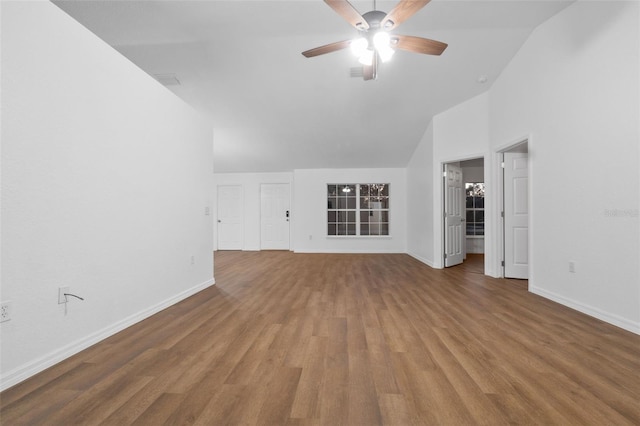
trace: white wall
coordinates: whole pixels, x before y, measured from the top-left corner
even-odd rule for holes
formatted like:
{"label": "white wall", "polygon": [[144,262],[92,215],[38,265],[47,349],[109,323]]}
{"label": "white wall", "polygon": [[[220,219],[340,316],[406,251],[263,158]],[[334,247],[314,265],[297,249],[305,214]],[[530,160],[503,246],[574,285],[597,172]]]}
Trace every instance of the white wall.
{"label": "white wall", "polygon": [[[538,27],[492,87],[490,95],[490,118],[491,142],[495,150],[523,136],[530,135],[529,150],[531,165],[530,224],[531,250],[529,290],[632,331],[640,332],[640,273],[638,267],[640,257],[639,196],[639,82],[640,70],[639,15],[637,2],[606,2],[578,1]],[[568,261],[576,261],[576,273],[569,273]]]}
{"label": "white wall", "polygon": [[[405,169],[309,169],[294,171],[293,221],[294,225],[294,251],[299,252],[326,252],[349,253],[359,252],[370,253],[406,253],[406,208],[407,202],[406,173]],[[327,237],[327,185],[331,183],[390,183],[390,236],[370,237]]]}
{"label": "white wall", "polygon": [[[2,278],[0,298],[12,301],[12,320],[1,324],[1,385],[3,389],[213,283],[212,220],[203,212],[212,202],[212,131],[187,105],[49,2],[2,2]],[[66,305],[57,303],[59,286],[68,286],[85,301],[73,299]]]}
{"label": "white wall", "polygon": [[[486,158],[489,154],[489,96],[486,92],[437,115],[433,118],[434,140],[433,167],[434,194],[433,201],[434,232],[433,233],[434,267],[443,268],[443,223],[442,219],[443,205],[443,185],[442,176],[443,164],[476,158]],[[487,205],[492,198],[495,185],[490,176],[491,169],[485,160],[485,183],[486,187],[485,206],[485,215],[493,215],[491,207]],[[493,267],[495,253],[488,249],[485,255],[485,274],[496,276],[496,272]],[[485,224],[485,239],[490,243],[492,230],[490,224]]]}
{"label": "white wall", "polygon": [[[215,173],[214,178],[215,183],[213,200],[215,205],[213,210],[214,214],[215,223],[217,223],[217,185],[241,185],[243,189],[243,212],[244,216],[243,225],[243,250],[250,251],[260,250],[261,244],[260,214],[261,204],[261,184],[268,184],[287,183],[293,186],[293,173],[289,172],[281,173]],[[217,251],[217,232],[214,228],[214,246]],[[295,219],[295,212],[292,211],[292,215],[291,224]],[[290,192],[293,194],[293,187]]]}
{"label": "white wall", "polygon": [[433,122],[430,122],[425,134],[414,152],[407,168],[407,248],[407,253],[430,266],[434,266],[434,245],[433,241],[434,223],[433,194],[434,185],[433,160]]}

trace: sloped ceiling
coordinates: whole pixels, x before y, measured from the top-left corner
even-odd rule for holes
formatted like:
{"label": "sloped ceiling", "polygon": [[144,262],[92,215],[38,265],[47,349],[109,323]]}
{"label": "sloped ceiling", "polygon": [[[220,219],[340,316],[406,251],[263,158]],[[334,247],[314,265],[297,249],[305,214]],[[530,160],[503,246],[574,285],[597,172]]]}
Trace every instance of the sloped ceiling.
{"label": "sloped ceiling", "polygon": [[[349,76],[351,68],[359,65],[348,49],[313,58],[302,57],[301,51],[333,42],[353,38],[357,32],[321,0],[246,1],[242,0],[178,1],[73,1],[53,2],[149,74],[175,74],[181,84],[166,87],[206,116],[214,127],[214,166],[216,172],[255,172],[286,171],[303,168],[405,167],[423,135],[432,116],[487,90],[535,27],[569,5],[574,0],[530,1],[509,0],[487,1],[433,0],[393,33],[421,36],[449,43],[449,48],[439,57],[398,51],[390,62],[380,66],[377,81],[367,81]],[[373,1],[352,1],[361,14],[373,9]],[[397,2],[378,1],[376,9],[389,12]],[[487,83],[478,83],[480,76],[486,76]]]}

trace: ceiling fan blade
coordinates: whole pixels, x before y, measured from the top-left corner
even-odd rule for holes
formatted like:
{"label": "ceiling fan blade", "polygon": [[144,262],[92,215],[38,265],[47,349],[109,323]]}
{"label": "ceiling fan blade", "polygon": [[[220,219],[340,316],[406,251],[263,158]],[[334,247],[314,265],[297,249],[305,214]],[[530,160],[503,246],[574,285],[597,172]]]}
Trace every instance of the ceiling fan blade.
{"label": "ceiling fan blade", "polygon": [[333,10],[341,16],[349,23],[354,27],[359,30],[365,30],[369,28],[369,25],[359,12],[346,0],[324,0]]}
{"label": "ceiling fan blade", "polygon": [[392,11],[388,13],[381,23],[381,28],[387,30],[391,30],[409,18],[428,3],[431,0],[401,0]]}
{"label": "ceiling fan blade", "polygon": [[312,49],[302,52],[302,56],[303,55],[308,58],[325,54],[344,49],[350,47],[351,40],[342,41],[333,43]]}
{"label": "ceiling fan blade", "polygon": [[441,55],[448,45],[445,43],[429,39],[419,37],[402,35],[392,35],[391,40],[392,46],[396,47],[396,48],[416,53],[434,55]]}

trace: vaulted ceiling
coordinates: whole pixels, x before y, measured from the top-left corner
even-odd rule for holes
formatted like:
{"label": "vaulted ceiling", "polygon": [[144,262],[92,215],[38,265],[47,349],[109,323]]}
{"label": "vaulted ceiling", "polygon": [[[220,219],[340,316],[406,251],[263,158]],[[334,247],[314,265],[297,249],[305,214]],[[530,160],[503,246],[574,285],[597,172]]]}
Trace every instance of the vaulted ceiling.
{"label": "vaulted ceiling", "polygon": [[[535,28],[575,0],[528,1],[520,0],[434,0],[392,32],[440,40],[450,45],[441,56],[430,56],[398,51],[390,62],[381,65],[375,82],[349,76],[351,69],[360,65],[348,49],[313,58],[304,58],[300,52],[322,45],[356,37],[356,31],[321,0],[109,1],[53,1],[66,12],[151,75],[175,74],[181,85],[166,86],[210,120],[214,128],[214,159],[216,172],[254,172],[287,171],[299,168],[405,167],[433,116],[487,90]],[[353,1],[352,5],[362,14],[373,9],[373,1]],[[396,5],[396,1],[377,1],[376,9],[388,12]]]}

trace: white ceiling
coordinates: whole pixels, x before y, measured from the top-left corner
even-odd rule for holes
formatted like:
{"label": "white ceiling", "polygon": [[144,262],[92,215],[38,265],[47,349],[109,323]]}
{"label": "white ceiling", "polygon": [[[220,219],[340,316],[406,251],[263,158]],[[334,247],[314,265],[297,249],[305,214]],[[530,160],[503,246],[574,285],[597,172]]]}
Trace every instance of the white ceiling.
{"label": "white ceiling", "polygon": [[[485,1],[434,0],[392,32],[430,38],[448,43],[450,47],[439,57],[397,51],[391,62],[381,65],[376,82],[350,77],[350,68],[359,65],[348,49],[313,58],[302,57],[302,51],[336,41],[353,38],[357,32],[321,0],[103,1],[54,1],[62,9],[150,74],[175,74],[182,85],[167,87],[209,118],[214,126],[215,172],[262,172],[314,168],[405,167],[424,133],[432,116],[487,90],[535,27],[567,6],[574,0],[507,0]],[[373,1],[352,1],[353,6],[363,14],[373,8]],[[397,1],[377,1],[377,9],[389,12]],[[488,76],[487,84],[477,83],[478,76]]]}

